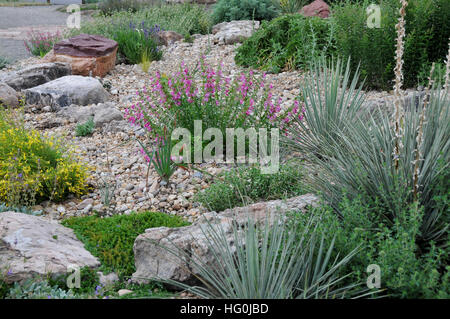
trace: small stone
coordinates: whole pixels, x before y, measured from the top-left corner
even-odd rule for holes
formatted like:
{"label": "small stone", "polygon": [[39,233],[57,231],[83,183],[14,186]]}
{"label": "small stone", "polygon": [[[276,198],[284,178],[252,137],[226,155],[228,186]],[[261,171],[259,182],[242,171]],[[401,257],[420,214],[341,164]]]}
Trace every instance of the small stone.
{"label": "small stone", "polygon": [[118,292],[118,294],[119,296],[123,296],[128,294],[133,293],[133,291],[126,289],[120,289]]}
{"label": "small stone", "polygon": [[93,203],[93,199],[89,198],[86,199],[82,201],[82,202],[78,204],[77,208],[80,210],[82,210],[88,206],[89,205],[93,206],[92,205]]}

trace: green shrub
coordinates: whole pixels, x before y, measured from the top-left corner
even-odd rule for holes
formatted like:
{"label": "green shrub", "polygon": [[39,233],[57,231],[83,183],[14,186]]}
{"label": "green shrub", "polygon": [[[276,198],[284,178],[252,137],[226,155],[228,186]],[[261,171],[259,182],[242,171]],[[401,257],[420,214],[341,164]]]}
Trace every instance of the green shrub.
{"label": "green shrub", "polygon": [[84,123],[81,124],[77,124],[76,129],[76,136],[82,137],[90,135],[93,133],[95,126],[95,124],[92,116],[89,120]]}
{"label": "green shrub", "polygon": [[215,256],[216,263],[207,262],[195,253],[189,254],[179,248],[167,245],[163,247],[182,261],[188,259],[203,286],[191,286],[171,280],[163,280],[163,282],[182,288],[202,298],[209,299],[288,299],[292,298],[305,299],[329,299],[342,298],[359,292],[354,284],[340,284],[346,276],[341,273],[344,267],[358,251],[358,248],[347,254],[340,254],[339,257],[331,258],[334,251],[334,242],[325,243],[325,237],[329,235],[316,231],[319,220],[315,217],[304,223],[301,231],[294,232],[292,227],[287,225],[280,216],[274,218],[272,223],[266,220],[264,226],[258,226],[251,217],[242,225],[232,222],[226,233],[231,232],[235,249],[230,249],[230,243],[221,223],[216,224],[209,223],[202,229],[208,250]]}
{"label": "green shrub", "polygon": [[238,48],[235,60],[238,65],[255,67],[274,72],[279,72],[282,70],[289,70],[297,68],[308,68],[311,62],[316,58],[320,56],[331,56],[334,51],[334,29],[331,20],[323,19],[316,17],[307,18],[299,14],[286,15],[265,23],[248,39]]}
{"label": "green shrub", "polygon": [[8,59],[4,58],[6,57],[0,56],[0,70],[6,67],[9,63]]}
{"label": "green shrub", "polygon": [[[448,283],[450,269],[448,265],[449,247],[438,247],[430,241],[428,248],[424,250],[419,238],[423,209],[414,204],[400,213],[393,223],[388,223],[379,216],[383,213],[383,209],[371,207],[360,198],[350,201],[344,196],[343,202],[339,203],[341,215],[337,215],[331,207],[324,205],[312,210],[311,215],[320,217],[320,222],[316,224],[318,233],[333,234],[326,237],[326,242],[330,243],[334,238],[335,250],[331,258],[335,258],[335,253],[346,254],[361,245],[361,249],[343,269],[343,273],[351,274],[342,284],[356,283],[365,284],[369,275],[366,270],[369,265],[374,264],[379,266],[381,271],[381,285],[378,296],[385,295],[403,298],[448,298],[450,293],[450,287]],[[302,213],[292,215],[298,228],[301,234],[309,217]]]}
{"label": "green shrub", "polygon": [[363,4],[359,3],[342,3],[333,7],[333,12],[332,19],[336,26],[335,33],[337,52],[340,56],[346,59],[351,56],[352,70],[354,71],[360,66],[361,79],[365,79],[365,83],[372,88],[377,89],[391,87],[391,82],[394,77],[393,69],[394,67],[394,48],[396,36],[395,25],[397,21],[398,15],[389,3],[384,2],[380,5],[381,19],[381,28],[367,28],[367,16],[365,8],[370,4],[367,0]]}
{"label": "green shrub", "polygon": [[212,15],[214,23],[218,23],[226,21],[241,20],[255,20],[259,21],[266,20],[270,20],[276,17],[280,13],[273,4],[271,0],[219,0],[214,7],[213,15]]}
{"label": "green shrub", "polygon": [[33,206],[36,201],[48,199],[57,200],[62,200],[70,194],[81,195],[85,194],[88,189],[87,183],[88,169],[84,164],[78,162],[73,150],[66,146],[64,140],[54,137],[48,137],[32,129],[27,129],[21,120],[19,112],[0,109],[0,200],[11,207]]}
{"label": "green shrub", "polygon": [[[445,82],[445,78],[446,66],[444,63],[435,63],[434,73],[430,76],[432,80],[436,86],[441,87],[443,86]],[[418,84],[424,86],[422,87],[427,87],[429,83],[429,79],[431,71],[432,65],[432,63],[428,63],[428,62],[423,64],[421,68],[417,78],[418,80]]]}
{"label": "green shrub", "polygon": [[221,178],[216,180],[210,187],[203,191],[196,194],[194,200],[199,202],[212,211],[221,211],[238,206],[244,206],[259,201],[264,201],[278,199],[283,199],[300,195],[305,193],[305,188],[303,182],[303,175],[302,170],[298,165],[288,164],[280,165],[279,171],[274,174],[261,174],[261,167],[243,167],[225,173]]}
{"label": "green shrub", "polygon": [[165,226],[166,227],[178,227],[188,225],[188,223],[184,221],[179,217],[170,216],[162,213],[144,212],[146,213],[135,213],[128,215],[116,215],[112,217],[102,218],[95,216],[68,218],[61,223],[67,227],[72,228],[77,236],[85,245],[86,249],[99,259],[102,264],[103,271],[113,271],[122,277],[131,275],[135,270],[134,262],[133,245],[137,236],[145,232],[148,228]]}
{"label": "green shrub", "polygon": [[[332,18],[336,26],[336,39],[337,53],[343,57],[352,57],[352,70],[356,70],[359,64],[362,77],[369,88],[389,90],[392,86],[395,51],[396,32],[395,27],[399,16],[398,9],[401,3],[396,0],[380,1],[381,23],[381,28],[368,28],[366,24],[367,18],[366,7],[374,1],[366,1],[351,3],[342,2],[332,7]],[[448,49],[448,39],[450,35],[450,3],[445,0],[409,0],[406,9],[406,29],[404,63],[404,87],[415,87],[418,81],[418,77],[423,65],[433,62],[443,62]]]}

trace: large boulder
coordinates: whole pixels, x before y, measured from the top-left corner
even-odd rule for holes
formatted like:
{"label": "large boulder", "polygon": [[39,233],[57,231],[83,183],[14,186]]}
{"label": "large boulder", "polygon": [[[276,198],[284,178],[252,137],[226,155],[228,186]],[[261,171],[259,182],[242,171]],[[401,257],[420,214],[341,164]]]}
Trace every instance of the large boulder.
{"label": "large boulder", "polygon": [[115,66],[118,44],[116,41],[96,35],[80,34],[80,35],[67,39],[61,41],[55,44],[53,49],[44,58],[44,60],[52,62],[64,62],[70,64],[72,69],[72,74],[76,75],[104,77]]}
{"label": "large boulder", "polygon": [[277,215],[283,214],[291,210],[304,211],[308,206],[317,204],[318,198],[310,193],[284,201],[280,200],[258,203],[245,207],[241,207],[227,210],[219,214],[208,214],[203,218],[189,226],[178,228],[171,228],[163,227],[147,229],[144,234],[137,237],[134,244],[134,250],[136,271],[132,277],[133,282],[146,283],[153,278],[157,279],[174,280],[185,283],[195,283],[196,270],[191,258],[184,262],[161,246],[165,246],[171,249],[183,249],[188,257],[194,255],[208,265],[213,265],[216,259],[213,253],[209,250],[203,229],[207,226],[206,219],[212,224],[221,225],[228,239],[230,247],[233,251],[234,240],[231,223],[236,223],[240,226],[244,225],[250,217],[260,225]]}
{"label": "large boulder", "polygon": [[4,279],[8,282],[21,281],[36,275],[46,275],[49,273],[56,275],[60,275],[67,274],[69,265],[75,265],[80,267],[86,267],[95,268],[100,265],[99,261],[86,250],[81,242],[77,239],[72,230],[61,225],[54,221],[53,222],[41,217],[12,212],[0,213],[0,264],[1,272],[7,273]]}
{"label": "large boulder", "polygon": [[5,83],[0,83],[0,107],[12,107],[14,108],[19,106],[19,97],[17,92],[12,88]]}
{"label": "large boulder", "polygon": [[109,98],[109,94],[104,88],[102,84],[95,78],[74,75],[63,77],[39,86],[25,90],[25,94],[26,102],[29,104],[35,104],[41,106],[51,106],[53,110],[57,110],[61,107],[65,107],[72,104],[81,105],[85,105],[103,103]]}
{"label": "large boulder", "polygon": [[258,29],[260,25],[259,21],[242,20],[238,21],[224,22],[213,26],[212,30],[214,43],[219,44],[225,44],[229,45],[242,42],[253,34],[254,31]]}
{"label": "large boulder", "polygon": [[93,117],[94,122],[96,127],[102,126],[113,121],[118,121],[123,120],[123,115],[121,111],[111,102],[101,103],[91,106],[81,106],[73,105],[63,108],[55,114],[58,116],[66,119],[71,122],[76,123],[81,123],[86,122],[89,118]]}
{"label": "large boulder", "polygon": [[320,17],[323,18],[328,18],[330,14],[330,9],[328,5],[322,0],[315,0],[310,4],[303,7],[300,12],[301,13],[305,16],[309,17],[314,16]]}
{"label": "large boulder", "polygon": [[58,78],[72,74],[71,73],[71,69],[69,64],[63,63],[44,63],[31,66],[19,71],[10,72],[0,78],[0,82],[4,82],[5,83],[14,89],[18,91],[23,90],[47,83]]}

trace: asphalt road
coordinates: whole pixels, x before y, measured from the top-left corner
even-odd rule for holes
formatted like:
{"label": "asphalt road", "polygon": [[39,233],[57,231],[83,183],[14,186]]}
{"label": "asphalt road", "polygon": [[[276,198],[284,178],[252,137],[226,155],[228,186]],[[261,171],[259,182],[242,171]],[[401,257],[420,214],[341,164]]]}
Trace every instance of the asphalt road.
{"label": "asphalt road", "polygon": [[37,29],[41,31],[54,30],[59,26],[65,26],[68,14],[56,10],[61,6],[52,5],[54,6],[37,6],[15,7],[0,7],[0,55],[1,55],[12,61],[29,57],[30,55],[25,48],[24,41],[27,32],[32,29]]}

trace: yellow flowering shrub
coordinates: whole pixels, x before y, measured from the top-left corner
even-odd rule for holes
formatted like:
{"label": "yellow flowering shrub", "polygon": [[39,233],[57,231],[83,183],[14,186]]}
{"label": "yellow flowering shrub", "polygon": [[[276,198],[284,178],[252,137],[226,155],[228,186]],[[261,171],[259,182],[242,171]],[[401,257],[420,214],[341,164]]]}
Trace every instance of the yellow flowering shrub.
{"label": "yellow flowering shrub", "polygon": [[0,109],[0,201],[12,205],[22,204],[32,201],[49,199],[57,201],[63,199],[69,194],[81,195],[87,193],[87,186],[88,170],[87,166],[79,162],[72,150],[66,147],[63,141],[57,138],[44,135],[33,129],[26,129],[22,123],[16,119],[17,115]]}

